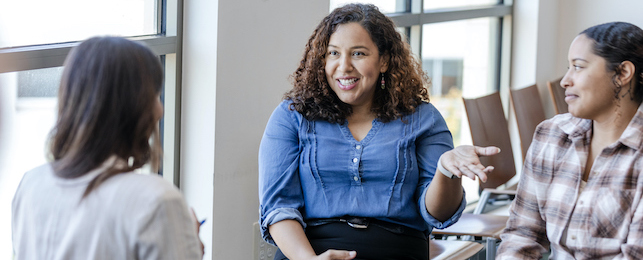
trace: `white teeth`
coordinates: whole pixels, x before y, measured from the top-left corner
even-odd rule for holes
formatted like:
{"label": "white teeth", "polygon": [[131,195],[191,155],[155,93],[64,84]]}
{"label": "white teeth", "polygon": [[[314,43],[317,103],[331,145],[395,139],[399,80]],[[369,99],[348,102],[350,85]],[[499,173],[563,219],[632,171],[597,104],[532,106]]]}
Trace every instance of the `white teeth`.
{"label": "white teeth", "polygon": [[359,79],[355,78],[351,78],[353,79],[339,79],[340,84],[345,85],[343,86],[347,86],[350,85],[354,83]]}

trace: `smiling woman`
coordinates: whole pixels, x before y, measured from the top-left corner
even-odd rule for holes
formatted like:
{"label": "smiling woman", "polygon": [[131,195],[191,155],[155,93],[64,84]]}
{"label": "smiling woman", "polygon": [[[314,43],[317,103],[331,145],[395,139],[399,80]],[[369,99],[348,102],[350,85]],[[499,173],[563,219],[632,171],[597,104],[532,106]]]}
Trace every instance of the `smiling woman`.
{"label": "smiling woman", "polygon": [[348,23],[338,26],[336,31],[330,37],[325,69],[327,80],[331,88],[337,95],[341,101],[352,106],[354,110],[359,110],[365,108],[370,109],[377,80],[385,82],[383,73],[387,71],[387,58],[381,56],[376,45],[371,39],[369,34],[359,23]]}
{"label": "smiling woman", "polygon": [[372,5],[350,4],[336,9],[320,23],[309,40],[300,65],[293,75],[294,87],[285,96],[285,100],[275,109],[266,127],[259,150],[259,189],[261,208],[261,227],[263,239],[280,247],[275,259],[304,259],[319,255],[329,259],[428,259],[427,236],[433,228],[444,228],[457,221],[466,204],[460,179],[462,175],[483,180],[493,168],[481,166],[478,155],[494,155],[499,150],[466,146],[453,149],[451,135],[442,116],[428,100],[428,79],[391,21]]}
{"label": "smiling woman", "polygon": [[[634,92],[629,88],[624,90],[620,85],[617,89],[615,83],[621,84],[623,81],[620,77],[631,77],[634,72],[632,62],[625,62],[620,69],[625,75],[617,75],[615,71],[607,70],[607,63],[606,59],[594,53],[593,49],[595,41],[582,33],[572,43],[570,47],[568,59],[570,62],[568,71],[561,81],[561,86],[566,89],[566,96],[565,100],[568,105],[568,109],[571,114],[577,117],[591,119],[601,122],[612,122],[618,107],[623,105],[631,107],[628,111],[635,111],[638,106],[638,102],[626,99],[621,102],[617,98],[628,92]],[[613,81],[613,77],[619,77],[618,81]],[[615,98],[619,101],[615,103]]]}
{"label": "smiling woman", "polygon": [[643,254],[643,247],[640,242],[643,238],[643,185],[642,174],[643,156],[640,151],[643,140],[643,74],[643,30],[631,23],[613,22],[590,27],[579,34],[571,44],[568,55],[569,69],[560,82],[565,91],[570,113],[558,115],[540,124],[529,149],[508,223],[504,232],[497,259],[537,259],[551,247],[552,257],[558,259],[640,259]]}

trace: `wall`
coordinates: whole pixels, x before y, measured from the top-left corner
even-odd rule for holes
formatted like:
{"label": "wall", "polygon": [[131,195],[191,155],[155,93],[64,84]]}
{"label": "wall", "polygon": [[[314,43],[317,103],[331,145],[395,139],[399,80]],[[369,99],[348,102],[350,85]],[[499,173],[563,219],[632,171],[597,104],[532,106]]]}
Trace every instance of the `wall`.
{"label": "wall", "polygon": [[554,112],[547,88],[546,82],[565,75],[567,65],[567,53],[570,43],[579,32],[588,27],[605,22],[616,21],[625,21],[643,27],[643,17],[640,12],[643,8],[643,2],[639,0],[565,0],[561,1],[553,0],[514,0],[514,33],[512,65],[511,88],[521,88],[536,83],[539,87],[542,101],[548,117],[554,116]]}
{"label": "wall", "polygon": [[206,244],[206,259],[253,259],[253,223],[258,220],[257,165],[258,146],[266,123],[271,113],[280,101],[283,93],[290,88],[288,77],[294,71],[303,52],[304,45],[316,25],[328,12],[329,1],[267,0],[258,1],[240,0],[193,0],[185,2],[185,18],[182,144],[182,188],[190,205],[194,206],[199,218],[208,218],[200,234]]}
{"label": "wall", "polygon": [[214,175],[214,141],[215,111],[217,68],[217,40],[218,24],[217,17],[219,0],[192,0],[184,3],[184,19],[182,103],[180,165],[181,183],[181,189],[185,196],[188,203],[194,210],[199,219],[207,218],[206,222],[201,227],[200,235],[205,247],[205,255],[203,259],[212,259],[212,233],[214,221],[213,217]]}
{"label": "wall", "polygon": [[568,0],[559,2],[559,17],[561,25],[557,33],[558,37],[557,46],[557,56],[556,65],[558,76],[562,76],[566,70],[567,66],[567,54],[569,46],[578,33],[591,26],[607,22],[620,21],[631,23],[643,28],[643,16],[641,12],[643,9],[643,1],[637,0],[612,0],[608,1],[602,0]]}

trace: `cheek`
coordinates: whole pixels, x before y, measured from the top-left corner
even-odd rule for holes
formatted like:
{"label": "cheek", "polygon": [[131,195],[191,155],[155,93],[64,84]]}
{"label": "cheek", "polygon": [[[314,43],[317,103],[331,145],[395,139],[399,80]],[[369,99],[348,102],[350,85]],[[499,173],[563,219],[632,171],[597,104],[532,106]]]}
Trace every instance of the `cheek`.
{"label": "cheek", "polygon": [[334,71],[333,67],[328,64],[326,64],[324,68],[324,71],[326,78],[328,84],[332,84],[330,83],[333,82],[333,75]]}
{"label": "cheek", "polygon": [[161,99],[157,99],[156,103],[155,101],[154,114],[155,120],[159,121],[158,120],[162,117],[164,111],[163,106],[160,100]]}
{"label": "cheek", "polygon": [[331,62],[326,62],[324,66],[324,70],[327,76],[332,76],[332,75],[334,71],[334,64]]}

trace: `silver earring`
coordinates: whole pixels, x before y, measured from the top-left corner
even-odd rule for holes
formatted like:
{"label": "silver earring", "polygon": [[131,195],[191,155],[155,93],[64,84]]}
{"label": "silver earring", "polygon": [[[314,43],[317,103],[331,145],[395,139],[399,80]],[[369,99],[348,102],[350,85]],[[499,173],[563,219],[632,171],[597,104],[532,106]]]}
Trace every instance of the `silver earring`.
{"label": "silver earring", "polygon": [[385,83],[384,75],[385,74],[381,73],[381,89],[385,89],[386,88]]}

